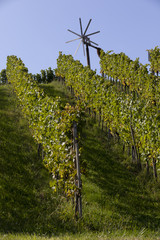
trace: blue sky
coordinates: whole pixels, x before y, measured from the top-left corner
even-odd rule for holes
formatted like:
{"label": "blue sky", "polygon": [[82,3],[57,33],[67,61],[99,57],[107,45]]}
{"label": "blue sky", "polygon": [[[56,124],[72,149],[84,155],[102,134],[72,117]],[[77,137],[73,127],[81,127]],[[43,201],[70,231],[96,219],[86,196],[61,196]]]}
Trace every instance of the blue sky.
{"label": "blue sky", "polygon": [[[0,70],[6,67],[6,60],[8,55],[15,55],[21,58],[31,73],[39,73],[41,69],[45,69],[49,67],[56,68],[56,60],[60,50],[65,54],[74,55],[80,40],[66,44],[67,41],[77,37],[67,31],[68,28],[80,34],[79,19],[80,16],[82,20],[83,30],[86,27],[90,18],[93,19],[87,32],[90,33],[100,30],[99,34],[91,36],[91,40],[97,43],[105,51],[112,50],[116,53],[124,52],[134,61],[138,56],[143,64],[148,63],[147,54],[146,50],[160,45],[160,0],[80,0],[0,0],[0,17],[1,15],[0,28],[1,33],[0,42]],[[99,70],[99,59],[95,49],[90,48],[91,64],[91,68]],[[86,59],[83,54],[81,46],[75,57],[86,66]]]}

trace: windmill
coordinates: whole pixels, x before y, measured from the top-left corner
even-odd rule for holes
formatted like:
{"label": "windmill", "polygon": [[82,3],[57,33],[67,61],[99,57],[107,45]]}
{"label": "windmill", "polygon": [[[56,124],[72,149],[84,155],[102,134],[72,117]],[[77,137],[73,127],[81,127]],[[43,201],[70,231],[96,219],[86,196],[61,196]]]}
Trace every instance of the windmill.
{"label": "windmill", "polygon": [[97,47],[98,45],[98,44],[90,40],[89,36],[91,36],[100,32],[100,31],[95,32],[88,34],[86,34],[90,24],[92,20],[93,19],[90,19],[86,28],[84,32],[83,33],[81,18],[79,18],[80,28],[80,32],[81,32],[80,34],[76,33],[75,32],[70,30],[69,28],[68,31],[76,35],[77,37],[78,35],[78,38],[65,42],[68,43],[78,40],[80,40],[80,42],[77,49],[76,50],[75,55],[80,47],[80,46],[82,42],[84,55],[85,57],[85,47],[83,46],[86,46],[86,49],[87,63],[90,68],[90,59],[89,50],[89,46],[93,48],[97,49],[97,54],[100,55],[100,51],[101,49]]}

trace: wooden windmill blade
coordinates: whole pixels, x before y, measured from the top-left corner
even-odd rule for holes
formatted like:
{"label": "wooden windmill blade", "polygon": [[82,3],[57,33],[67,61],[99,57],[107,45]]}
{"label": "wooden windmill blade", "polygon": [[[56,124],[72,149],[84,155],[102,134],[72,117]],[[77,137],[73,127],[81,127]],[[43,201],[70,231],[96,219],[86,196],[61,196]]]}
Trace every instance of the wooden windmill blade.
{"label": "wooden windmill blade", "polygon": [[95,34],[100,33],[100,31],[99,31],[89,34],[86,35],[87,37]]}
{"label": "wooden windmill blade", "polygon": [[81,40],[75,52],[74,56],[75,56],[79,49],[82,42],[82,40]]}
{"label": "wooden windmill blade", "polygon": [[83,36],[82,24],[81,19],[80,17],[79,20],[80,24],[81,36]]}
{"label": "wooden windmill blade", "polygon": [[82,38],[80,36],[79,38],[68,41],[66,43],[72,42],[78,40]]}
{"label": "wooden windmill blade", "polygon": [[88,24],[84,32],[84,36],[85,35],[91,22],[93,20],[91,19],[90,19]]}

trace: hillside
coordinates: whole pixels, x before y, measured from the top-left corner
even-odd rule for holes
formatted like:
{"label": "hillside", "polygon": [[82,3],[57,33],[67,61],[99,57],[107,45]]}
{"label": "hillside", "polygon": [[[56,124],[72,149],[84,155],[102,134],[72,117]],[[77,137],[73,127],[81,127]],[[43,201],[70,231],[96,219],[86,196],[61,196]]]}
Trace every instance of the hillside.
{"label": "hillside", "polygon": [[[123,154],[123,147],[118,143],[113,140],[108,140],[107,135],[98,126],[94,119],[89,119],[88,114],[82,130],[81,141],[82,151],[81,156],[82,166],[84,173],[82,177],[83,185],[82,193],[83,207],[83,219],[79,222],[74,221],[74,209],[71,201],[67,201],[62,197],[54,194],[49,186],[50,177],[47,171],[44,167],[41,159],[38,159],[37,150],[37,144],[34,142],[26,121],[22,115],[11,86],[4,85],[0,87],[0,144],[1,148],[0,155],[0,232],[15,232],[48,234],[52,233],[56,234],[69,232],[73,233],[80,232],[84,233],[89,231],[94,232],[102,232],[109,235],[118,232],[120,236],[126,233],[136,235],[145,236],[152,233],[154,240],[154,235],[158,234],[160,224],[159,195],[160,183],[146,178],[144,173],[139,174],[133,166],[129,167],[126,162],[127,156]],[[51,97],[57,95],[62,97],[62,101],[73,101],[73,98],[61,83],[53,82],[51,84],[41,85],[46,93]]]}
{"label": "hillside", "polygon": [[50,178],[48,172],[44,167],[41,159],[38,159],[37,150],[37,145],[33,140],[30,130],[26,121],[22,115],[11,86],[7,85],[0,86],[0,165],[0,232],[34,232],[43,233],[52,231],[54,225],[58,226],[59,222],[58,216],[56,212],[56,209],[58,205],[58,197],[55,198],[49,185],[49,180]]}

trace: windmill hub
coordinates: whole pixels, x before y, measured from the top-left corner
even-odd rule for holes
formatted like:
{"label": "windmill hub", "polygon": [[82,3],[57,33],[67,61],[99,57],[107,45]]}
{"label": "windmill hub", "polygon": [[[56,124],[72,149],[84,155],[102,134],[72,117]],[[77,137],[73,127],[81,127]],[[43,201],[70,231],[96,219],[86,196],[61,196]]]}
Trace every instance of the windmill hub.
{"label": "windmill hub", "polygon": [[90,38],[86,37],[85,39],[87,41],[83,43],[85,44],[89,43],[90,44],[91,43]]}

